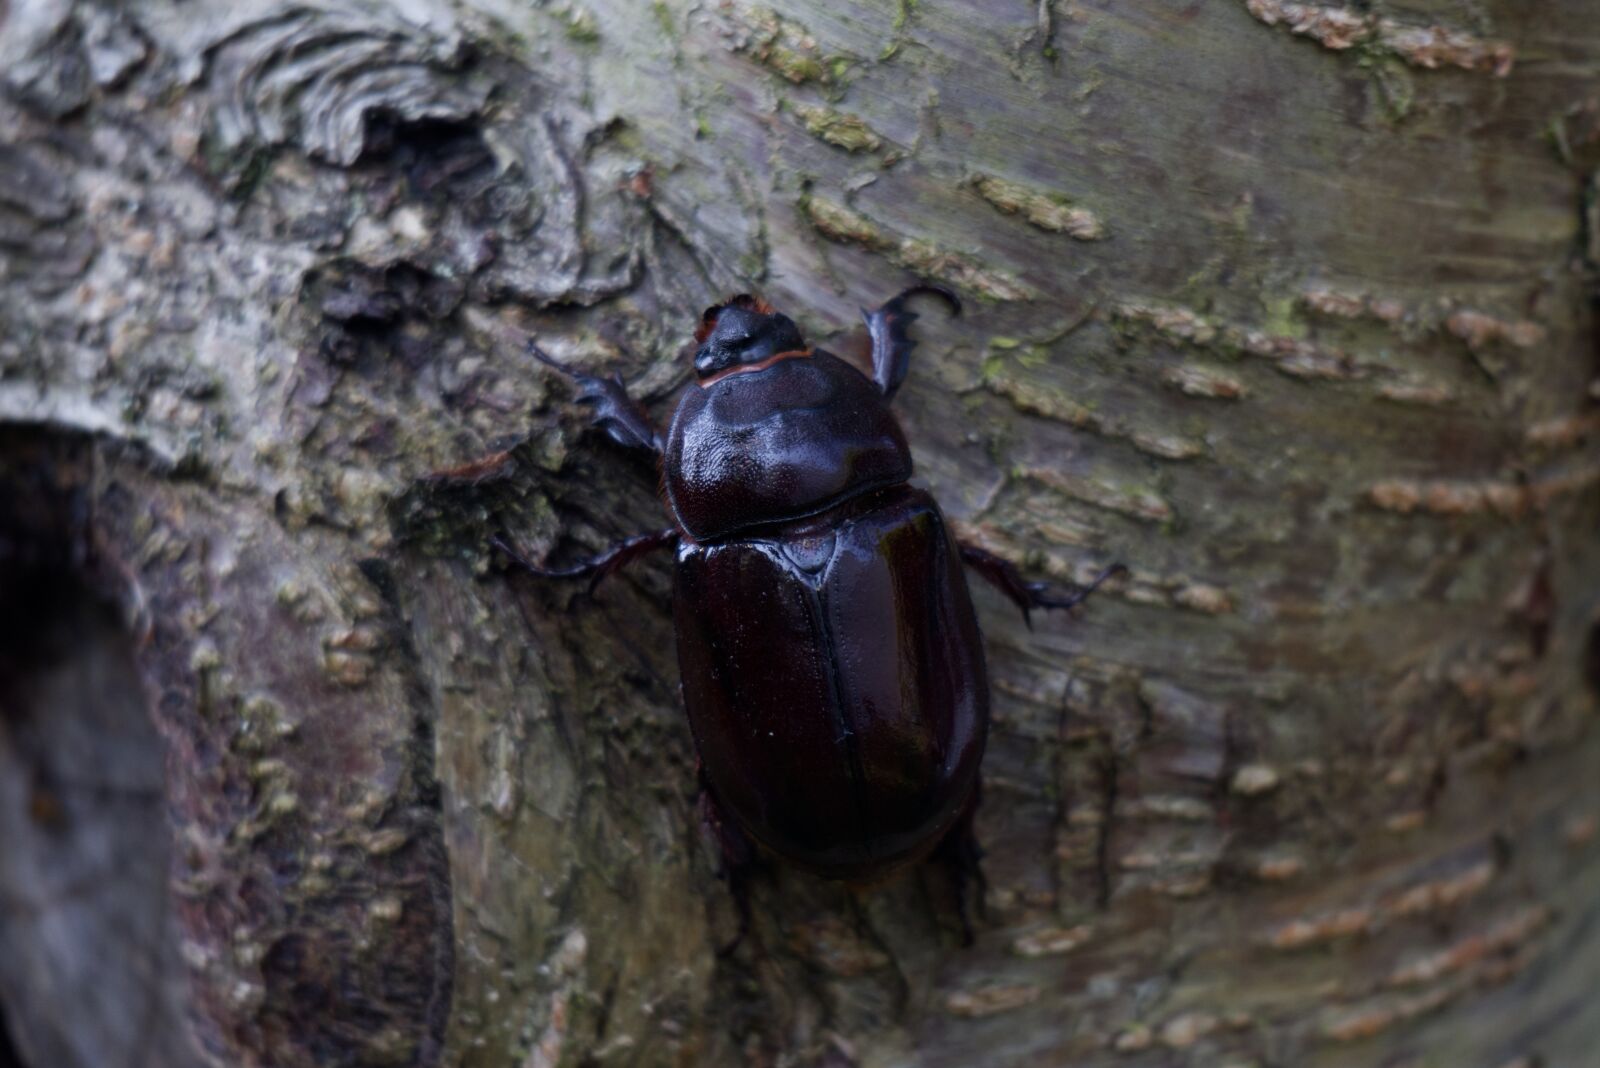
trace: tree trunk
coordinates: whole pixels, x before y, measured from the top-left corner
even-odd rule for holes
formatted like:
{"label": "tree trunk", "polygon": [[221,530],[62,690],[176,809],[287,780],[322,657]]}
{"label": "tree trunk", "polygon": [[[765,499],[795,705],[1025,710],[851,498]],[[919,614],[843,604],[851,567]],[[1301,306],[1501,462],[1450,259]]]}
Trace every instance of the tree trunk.
{"label": "tree trunk", "polygon": [[[1600,259],[1600,16],[1594,0],[1380,0],[1343,7],[1275,0],[957,0],[310,4],[14,0],[0,12],[0,841],[0,1059],[41,1066],[338,1065],[1580,1065],[1600,1042],[1600,735],[1600,446],[1595,281]],[[1079,580],[1117,558],[1132,574],[1073,615],[1023,621],[998,595],[978,589],[996,705],[978,823],[989,890],[974,946],[961,946],[953,899],[934,868],[854,889],[769,864],[756,876],[751,934],[723,958],[738,917],[697,824],[695,754],[678,702],[667,559],[646,560],[597,591],[505,574],[485,547],[497,530],[559,562],[664,522],[654,474],[595,435],[524,337],[581,366],[621,372],[662,423],[690,372],[684,345],[704,305],[757,289],[824,345],[846,348],[858,312],[920,278],[957,289],[969,308],[959,321],[929,309],[898,408],[926,483],[959,533],[1048,577]]]}

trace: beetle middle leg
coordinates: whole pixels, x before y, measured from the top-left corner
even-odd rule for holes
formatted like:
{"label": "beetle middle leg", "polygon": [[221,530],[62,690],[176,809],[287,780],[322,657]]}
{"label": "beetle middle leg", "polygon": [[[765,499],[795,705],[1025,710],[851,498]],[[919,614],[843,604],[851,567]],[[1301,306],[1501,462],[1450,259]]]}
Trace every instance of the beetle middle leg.
{"label": "beetle middle leg", "polygon": [[636,559],[653,551],[677,544],[679,533],[675,526],[633,536],[618,543],[599,555],[574,565],[562,568],[549,568],[534,564],[511,545],[506,537],[498,535],[491,538],[490,543],[520,569],[542,578],[590,578],[589,592],[593,592],[604,578]]}
{"label": "beetle middle leg", "polygon": [[1013,563],[998,555],[976,546],[961,544],[960,551],[962,560],[1017,605],[1031,630],[1031,609],[1069,609],[1084,601],[1108,580],[1129,570],[1119,562],[1109,566],[1086,586],[1070,585],[1059,586],[1053,583],[1027,580]]}

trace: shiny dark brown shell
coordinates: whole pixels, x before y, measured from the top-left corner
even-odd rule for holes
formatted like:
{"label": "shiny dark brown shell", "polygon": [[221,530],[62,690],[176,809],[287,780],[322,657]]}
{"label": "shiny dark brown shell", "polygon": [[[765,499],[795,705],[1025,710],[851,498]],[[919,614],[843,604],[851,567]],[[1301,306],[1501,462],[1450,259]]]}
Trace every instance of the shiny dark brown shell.
{"label": "shiny dark brown shell", "polygon": [[981,640],[957,550],[936,504],[926,492],[901,485],[857,495],[812,518],[707,544],[683,541],[676,561],[674,607],[683,696],[705,773],[719,802],[757,842],[784,858],[831,878],[872,879],[922,857],[938,843],[967,805],[975,787],[989,720],[988,691]]}

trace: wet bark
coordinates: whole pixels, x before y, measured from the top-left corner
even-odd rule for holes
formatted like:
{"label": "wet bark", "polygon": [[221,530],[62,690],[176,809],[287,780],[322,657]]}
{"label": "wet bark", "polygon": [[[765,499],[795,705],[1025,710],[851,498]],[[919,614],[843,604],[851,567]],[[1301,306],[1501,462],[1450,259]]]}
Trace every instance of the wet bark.
{"label": "wet bark", "polygon": [[[1600,1042],[1600,775],[1600,584],[1596,273],[1600,266],[1600,28],[1592,0],[1314,4],[1278,0],[688,3],[100,4],[21,0],[0,12],[0,945],[0,1054],[27,1065],[1290,1064],[1576,1065]],[[929,313],[899,407],[925,483],[962,535],[1043,575],[1084,579],[1115,558],[1133,572],[1076,615],[1024,624],[997,594],[977,589],[997,705],[977,829],[987,849],[988,917],[967,949],[936,871],[855,890],[771,866],[755,879],[752,935],[721,959],[737,918],[696,822],[694,753],[678,704],[665,559],[643,561],[596,593],[505,575],[485,549],[497,530],[559,563],[662,523],[655,475],[586,431],[567,390],[521,344],[530,333],[562,360],[624,374],[660,421],[690,372],[683,348],[700,308],[732,292],[758,289],[821,343],[846,347],[857,311],[920,279],[954,287],[970,308],[959,322]]]}

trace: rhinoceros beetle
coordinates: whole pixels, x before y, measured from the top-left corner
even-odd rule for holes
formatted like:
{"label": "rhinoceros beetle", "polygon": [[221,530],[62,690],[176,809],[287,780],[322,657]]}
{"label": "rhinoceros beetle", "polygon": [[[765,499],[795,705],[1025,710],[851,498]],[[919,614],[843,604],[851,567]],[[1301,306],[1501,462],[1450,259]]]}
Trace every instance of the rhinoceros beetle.
{"label": "rhinoceros beetle", "polygon": [[965,930],[964,872],[975,872],[977,851],[971,828],[990,713],[983,643],[961,566],[970,565],[1023,610],[1072,607],[1123,567],[1113,564],[1088,586],[1059,588],[1025,579],[1006,559],[953,539],[933,497],[910,484],[912,454],[889,404],[910,366],[909,299],[922,292],[939,297],[959,316],[960,302],[944,288],[918,285],[864,315],[871,342],[871,376],[820,348],[807,347],[794,320],[743,294],[706,310],[695,333],[695,382],[683,394],[664,440],[621,383],[577,372],[532,346],[535,356],[577,383],[577,399],[593,405],[593,423],[620,444],[658,457],[673,525],[627,539],[591,560],[566,568],[541,567],[525,559],[501,537],[493,542],[515,564],[536,576],[602,578],[649,551],[676,547],[673,606],[682,695],[700,762],[702,818],[719,840],[745,925],[749,915],[739,876],[757,855],[752,845],[825,877],[870,882],[939,850],[954,862]]}

